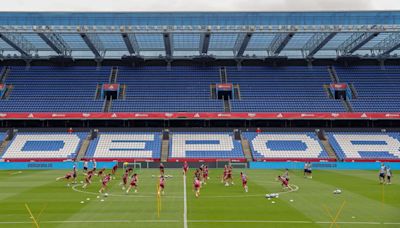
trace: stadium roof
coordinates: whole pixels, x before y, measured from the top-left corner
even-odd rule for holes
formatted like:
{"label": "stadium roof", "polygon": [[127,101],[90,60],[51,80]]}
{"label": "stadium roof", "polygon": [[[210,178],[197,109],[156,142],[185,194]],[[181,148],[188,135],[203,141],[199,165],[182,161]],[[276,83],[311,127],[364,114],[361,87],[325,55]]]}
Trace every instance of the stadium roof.
{"label": "stadium roof", "polygon": [[358,12],[197,12],[162,12],[124,13],[93,13],[81,12],[77,13],[47,12],[36,13],[0,12],[0,59],[13,58],[46,58],[57,55],[71,56],[76,59],[84,58],[93,59],[118,59],[124,56],[139,55],[146,59],[157,58],[190,58],[201,55],[211,55],[217,58],[261,58],[283,56],[290,58],[334,58],[338,56],[359,55],[377,57],[400,54],[400,11],[362,11]]}

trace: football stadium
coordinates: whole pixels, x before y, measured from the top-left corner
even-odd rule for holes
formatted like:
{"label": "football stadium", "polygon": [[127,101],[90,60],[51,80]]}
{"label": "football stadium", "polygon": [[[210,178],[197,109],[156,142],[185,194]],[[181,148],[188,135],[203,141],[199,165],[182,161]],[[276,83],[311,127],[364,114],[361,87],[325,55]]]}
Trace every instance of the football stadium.
{"label": "football stadium", "polygon": [[400,227],[400,139],[400,11],[206,12],[0,12],[0,227],[26,228],[108,227],[330,227]]}

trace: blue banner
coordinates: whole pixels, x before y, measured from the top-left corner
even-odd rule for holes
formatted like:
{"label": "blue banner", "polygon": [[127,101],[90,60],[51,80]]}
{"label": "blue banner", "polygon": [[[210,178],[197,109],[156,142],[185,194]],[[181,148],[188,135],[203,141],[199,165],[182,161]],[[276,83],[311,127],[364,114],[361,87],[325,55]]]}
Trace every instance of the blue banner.
{"label": "blue banner", "polygon": [[[0,162],[0,170],[30,170],[28,169],[36,170],[40,170],[61,169],[72,169],[74,164],[76,164],[78,168],[79,169],[83,169],[83,162]],[[116,163],[117,162],[97,162],[97,169],[105,168],[108,169],[112,168]],[[90,161],[89,164],[89,169],[91,169],[93,165]]]}
{"label": "blue banner", "polygon": [[[379,170],[381,163],[379,162],[312,162],[312,168],[316,170]],[[248,166],[252,169],[286,169],[284,168],[293,169],[304,169],[304,162],[250,162]],[[389,165],[392,170],[400,170],[400,162],[389,162],[384,165]]]}

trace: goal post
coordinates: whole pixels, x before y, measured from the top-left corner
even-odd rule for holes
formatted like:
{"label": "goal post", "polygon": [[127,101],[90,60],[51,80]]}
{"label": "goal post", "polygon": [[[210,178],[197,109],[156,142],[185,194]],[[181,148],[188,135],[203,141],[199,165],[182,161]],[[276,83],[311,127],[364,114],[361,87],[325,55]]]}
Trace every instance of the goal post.
{"label": "goal post", "polygon": [[124,162],[123,165],[123,170],[125,170],[129,168],[132,168],[135,174],[136,173],[140,173],[141,171],[141,163],[135,162],[131,163],[127,162]]}
{"label": "goal post", "polygon": [[248,167],[248,163],[246,162],[230,162],[229,164],[233,167],[231,168],[236,168],[247,169]]}

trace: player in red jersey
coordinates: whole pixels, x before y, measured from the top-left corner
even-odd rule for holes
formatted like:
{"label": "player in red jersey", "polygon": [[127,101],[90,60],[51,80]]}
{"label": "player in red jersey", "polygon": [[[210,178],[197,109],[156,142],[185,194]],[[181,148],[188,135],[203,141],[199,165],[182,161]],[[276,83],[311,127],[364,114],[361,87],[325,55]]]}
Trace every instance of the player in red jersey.
{"label": "player in red jersey", "polygon": [[115,175],[118,168],[118,164],[115,164],[112,168],[111,172],[113,180],[114,178],[115,180]]}
{"label": "player in red jersey", "polygon": [[225,180],[225,186],[229,186],[229,182],[231,182],[232,186],[234,184],[233,179],[233,173],[232,175],[233,170],[232,166],[228,166],[228,167]]}
{"label": "player in red jersey", "polygon": [[60,177],[56,178],[56,181],[58,181],[62,179],[64,179],[68,181],[67,186],[71,186],[70,185],[71,180],[73,180],[73,174],[74,176],[73,172],[69,172],[65,174],[65,176]]}
{"label": "player in red jersey", "polygon": [[204,168],[204,176],[203,174],[204,179],[208,180],[209,178],[209,170],[207,165],[205,165]]}
{"label": "player in red jersey", "polygon": [[85,180],[85,184],[81,187],[85,189],[90,183],[91,185],[91,178],[93,177],[94,173],[95,172],[91,170],[87,172],[86,175]]}
{"label": "player in red jersey", "polygon": [[132,188],[133,188],[136,190],[133,192],[137,193],[137,186],[138,180],[138,176],[135,172],[132,176],[131,180],[130,185],[127,190],[126,193],[127,194],[129,193]]}
{"label": "player in red jersey", "polygon": [[59,181],[60,179],[64,179],[68,181],[67,186],[70,186],[71,180],[72,182],[72,183],[76,184],[77,172],[76,165],[73,166],[73,171],[66,173],[67,174],[61,177],[56,178],[56,181]]}
{"label": "player in red jersey", "polygon": [[242,172],[239,174],[241,175],[242,185],[246,193],[248,192],[247,180],[247,176]]}
{"label": "player in red jersey", "polygon": [[185,161],[183,165],[183,173],[186,177],[186,174],[189,168],[188,163]]}
{"label": "player in red jersey", "polygon": [[165,179],[163,175],[162,175],[159,180],[159,184],[158,195],[160,195],[160,194],[164,195],[165,181]]}
{"label": "player in red jersey", "polygon": [[201,173],[200,169],[196,169],[194,173],[195,178],[200,180],[201,174]]}
{"label": "player in red jersey", "polygon": [[224,183],[226,179],[228,170],[227,164],[226,166],[225,164],[224,169],[223,176],[221,178],[221,183]]}
{"label": "player in red jersey", "polygon": [[99,193],[102,193],[108,189],[108,184],[111,179],[111,174],[107,174],[103,179],[102,182],[102,186],[100,190],[99,189]]}
{"label": "player in red jersey", "polygon": [[201,183],[199,179],[197,178],[195,178],[193,185],[193,186],[195,193],[196,198],[198,198],[200,195]]}
{"label": "player in red jersey", "polygon": [[160,171],[160,175],[163,176],[164,174],[164,170],[165,172],[163,163],[160,163],[159,169]]}
{"label": "player in red jersey", "polygon": [[121,186],[122,184],[122,190],[125,190],[126,188],[127,182],[128,184],[128,179],[130,171],[130,169],[126,169],[122,177],[122,181]]}
{"label": "player in red jersey", "polygon": [[202,175],[202,179],[204,184],[206,184],[208,177],[208,168],[205,164],[202,168],[202,172],[203,170]]}
{"label": "player in red jersey", "polygon": [[278,180],[280,181],[282,186],[284,189],[288,189],[292,190],[290,186],[289,187],[289,182],[285,177],[279,176],[278,175]]}
{"label": "player in red jersey", "polygon": [[102,168],[102,170],[101,168],[97,174],[100,178],[103,178],[104,173],[105,169],[106,168]]}

